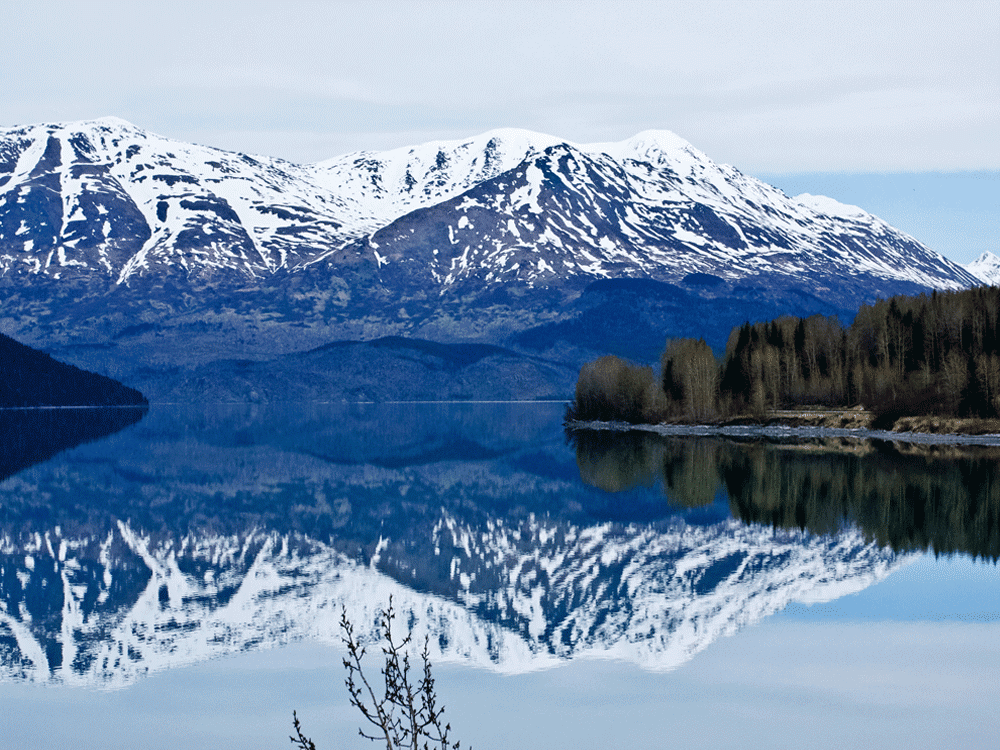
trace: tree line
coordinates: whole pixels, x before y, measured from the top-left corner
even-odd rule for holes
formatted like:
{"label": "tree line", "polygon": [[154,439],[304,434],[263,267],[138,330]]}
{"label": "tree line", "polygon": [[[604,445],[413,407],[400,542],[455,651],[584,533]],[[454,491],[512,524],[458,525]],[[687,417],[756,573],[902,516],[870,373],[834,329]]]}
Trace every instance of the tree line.
{"label": "tree line", "polygon": [[836,318],[817,315],[806,318],[786,316],[767,322],[746,323],[732,330],[721,362],[703,340],[669,339],[661,356],[659,378],[651,367],[636,366],[611,355],[583,365],[577,382],[575,398],[568,415],[572,419],[591,420],[711,422],[744,415],[760,415],[770,410],[823,404],[832,407],[863,406],[876,414],[876,421],[888,422],[903,415],[930,415],[996,418],[1000,413],[1000,287],[978,287],[962,291],[913,296],[898,296],[861,307],[851,325],[845,328]]}

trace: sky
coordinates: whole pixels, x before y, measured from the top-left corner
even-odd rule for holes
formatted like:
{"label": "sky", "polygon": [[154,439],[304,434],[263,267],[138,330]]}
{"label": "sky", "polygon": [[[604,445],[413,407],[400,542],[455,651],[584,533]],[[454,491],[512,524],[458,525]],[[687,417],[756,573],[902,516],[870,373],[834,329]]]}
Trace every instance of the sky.
{"label": "sky", "polygon": [[[1000,250],[995,238],[1000,222],[1000,6],[995,2],[776,1],[614,2],[601,1],[321,2],[68,2],[3,0],[0,58],[7,73],[0,81],[0,126],[115,116],[166,137],[308,163],[348,152],[465,137],[498,127],[522,127],[582,143],[625,139],[645,129],[671,129],[713,158],[793,192],[822,192],[809,186],[834,184],[833,198],[855,203],[874,192],[892,205],[886,219],[962,263],[983,250]],[[972,197],[985,189],[990,212],[974,227],[937,204],[957,190]],[[926,177],[918,197],[897,182],[871,178],[919,173]],[[974,172],[983,180],[947,180],[944,176]]]}

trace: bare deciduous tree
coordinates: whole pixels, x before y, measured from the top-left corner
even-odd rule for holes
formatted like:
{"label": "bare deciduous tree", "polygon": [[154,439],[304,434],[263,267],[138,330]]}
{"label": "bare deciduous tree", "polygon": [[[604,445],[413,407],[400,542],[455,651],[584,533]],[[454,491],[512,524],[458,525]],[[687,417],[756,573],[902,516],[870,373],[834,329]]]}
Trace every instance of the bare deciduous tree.
{"label": "bare deciduous tree", "polygon": [[[383,686],[380,695],[363,670],[362,661],[367,651],[355,635],[354,628],[343,608],[340,624],[343,642],[349,655],[342,661],[347,673],[345,680],[352,706],[357,707],[370,726],[368,733],[361,727],[358,734],[367,739],[385,744],[386,750],[460,750],[460,743],[450,740],[450,724],[443,724],[444,706],[438,707],[434,681],[429,658],[429,642],[426,637],[421,655],[422,666],[419,679],[414,681],[407,649],[412,641],[412,630],[398,643],[391,628],[396,615],[391,596],[387,607],[379,612],[379,630],[383,640],[382,651],[386,663],[381,671]],[[296,735],[289,738],[301,750],[317,750],[313,741],[304,735],[297,714],[293,711],[293,725]]]}

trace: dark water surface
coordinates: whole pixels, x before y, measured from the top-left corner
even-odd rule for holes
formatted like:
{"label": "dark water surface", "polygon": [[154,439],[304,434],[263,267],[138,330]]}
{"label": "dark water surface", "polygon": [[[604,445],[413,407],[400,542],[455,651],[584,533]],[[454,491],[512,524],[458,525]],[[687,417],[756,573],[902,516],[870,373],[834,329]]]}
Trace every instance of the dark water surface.
{"label": "dark water surface", "polygon": [[274,407],[154,407],[137,422],[94,417],[95,434],[78,439],[48,425],[11,427],[4,450],[0,508],[0,747],[286,747],[293,707],[321,747],[364,747],[342,683],[338,624],[342,608],[366,635],[389,596],[419,639],[428,636],[440,692],[457,737],[478,747],[997,747],[995,685],[1000,669],[1000,449],[831,440],[792,443],[600,433],[564,434],[560,404],[399,404]]}

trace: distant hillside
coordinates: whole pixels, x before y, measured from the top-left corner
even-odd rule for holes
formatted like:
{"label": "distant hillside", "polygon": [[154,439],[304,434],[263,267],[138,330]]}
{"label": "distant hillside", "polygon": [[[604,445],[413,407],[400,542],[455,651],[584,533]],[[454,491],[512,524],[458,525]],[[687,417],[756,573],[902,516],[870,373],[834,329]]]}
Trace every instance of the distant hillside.
{"label": "distant hillside", "polygon": [[149,403],[141,393],[114,380],[55,360],[49,355],[26,346],[0,333],[0,408],[46,406],[109,406],[144,405]]}

